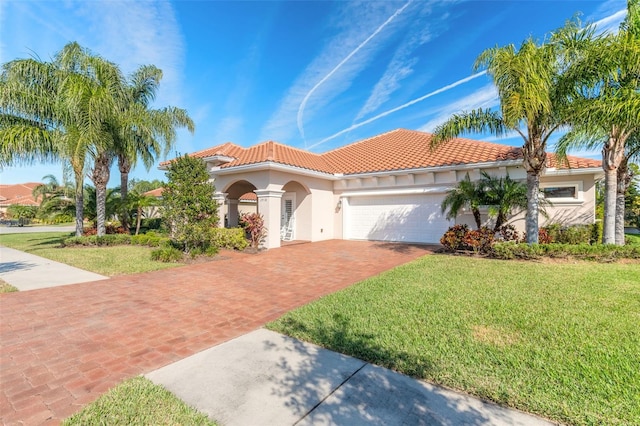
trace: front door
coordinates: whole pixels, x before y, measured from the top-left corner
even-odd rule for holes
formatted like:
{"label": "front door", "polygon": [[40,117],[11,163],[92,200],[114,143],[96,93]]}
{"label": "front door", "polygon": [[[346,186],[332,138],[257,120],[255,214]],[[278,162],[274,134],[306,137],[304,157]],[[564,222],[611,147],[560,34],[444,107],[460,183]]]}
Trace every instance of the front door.
{"label": "front door", "polygon": [[295,237],[295,219],[294,215],[295,205],[295,193],[285,193],[282,198],[281,233],[281,239],[285,241],[292,241]]}

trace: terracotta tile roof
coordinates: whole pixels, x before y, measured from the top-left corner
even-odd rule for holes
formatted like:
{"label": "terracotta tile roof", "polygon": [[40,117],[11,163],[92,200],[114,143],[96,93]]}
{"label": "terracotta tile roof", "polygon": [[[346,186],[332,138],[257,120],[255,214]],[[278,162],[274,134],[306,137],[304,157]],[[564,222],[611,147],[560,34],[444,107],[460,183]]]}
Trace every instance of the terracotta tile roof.
{"label": "terracotta tile roof", "polygon": [[[264,142],[248,148],[243,148],[231,143],[227,143],[191,154],[190,155],[201,158],[216,155],[231,157],[233,161],[220,165],[222,169],[266,162],[278,163],[326,173],[357,174],[434,167],[516,160],[522,159],[522,148],[462,138],[457,138],[442,145],[434,151],[429,150],[432,134],[406,129],[397,129],[321,154],[317,154],[271,141]],[[568,161],[569,168],[581,168],[600,167],[600,161],[569,156]],[[559,164],[554,154],[549,154],[549,167],[566,168],[567,163]]]}
{"label": "terracotta tile roof", "polygon": [[[385,171],[457,165],[514,160],[522,159],[522,148],[462,138],[457,138],[442,145],[432,152],[429,148],[431,141],[432,135],[428,133],[404,129],[398,129],[327,152],[323,155],[335,169],[345,174],[354,174]],[[574,157],[568,157],[569,164],[571,168],[600,167],[599,161]],[[550,153],[549,157],[555,168],[558,164],[554,155]]]}
{"label": "terracotta tile roof", "polygon": [[40,204],[34,198],[32,194],[34,188],[42,184],[41,183],[35,182],[28,182],[28,183],[8,185],[4,184],[0,184],[0,206],[16,205],[37,206]]}
{"label": "terracotta tile roof", "polygon": [[143,193],[143,195],[148,196],[161,197],[164,190],[164,188],[160,187]]}
{"label": "terracotta tile roof", "polygon": [[239,199],[240,201],[257,202],[257,195],[251,191],[240,196]]}

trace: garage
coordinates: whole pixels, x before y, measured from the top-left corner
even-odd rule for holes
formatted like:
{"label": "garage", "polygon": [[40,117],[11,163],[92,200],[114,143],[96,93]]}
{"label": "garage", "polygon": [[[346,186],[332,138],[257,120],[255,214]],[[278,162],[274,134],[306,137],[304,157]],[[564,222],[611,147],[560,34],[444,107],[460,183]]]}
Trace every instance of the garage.
{"label": "garage", "polygon": [[345,239],[388,241],[420,243],[438,243],[441,237],[453,223],[445,218],[441,212],[441,204],[445,194],[407,194],[403,195],[352,196],[345,199],[344,218]]}

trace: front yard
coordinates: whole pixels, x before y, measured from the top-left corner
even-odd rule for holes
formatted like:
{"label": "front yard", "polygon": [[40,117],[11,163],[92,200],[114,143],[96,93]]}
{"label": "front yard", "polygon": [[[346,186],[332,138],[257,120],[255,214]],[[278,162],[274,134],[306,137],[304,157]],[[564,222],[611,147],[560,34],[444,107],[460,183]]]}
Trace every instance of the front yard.
{"label": "front yard", "polygon": [[178,263],[165,263],[151,260],[151,248],[144,246],[125,245],[104,247],[60,247],[63,240],[70,235],[66,233],[57,233],[37,233],[0,235],[0,245],[16,249],[86,270],[107,276],[112,276],[152,271],[174,267],[183,265]]}
{"label": "front yard", "polygon": [[504,261],[435,255],[426,257],[355,285],[288,314],[268,326],[274,330],[417,377],[561,422],[573,424],[640,424],[640,316],[640,264],[636,261],[611,264],[580,262],[532,262]]}

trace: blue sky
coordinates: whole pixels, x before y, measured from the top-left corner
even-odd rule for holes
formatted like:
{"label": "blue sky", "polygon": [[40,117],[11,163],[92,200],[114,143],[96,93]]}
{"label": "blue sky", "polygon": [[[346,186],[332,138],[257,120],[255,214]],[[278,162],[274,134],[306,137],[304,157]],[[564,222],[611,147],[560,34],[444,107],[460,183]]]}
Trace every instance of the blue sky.
{"label": "blue sky", "polygon": [[[518,45],[529,36],[540,40],[579,11],[583,20],[597,22],[601,30],[616,30],[626,13],[626,0],[590,1],[290,1],[286,2],[266,1],[62,1],[0,0],[0,62],[36,55],[47,61],[69,41],[75,41],[121,66],[127,74],[142,64],[154,64],[164,71],[156,107],[171,105],[187,109],[197,126],[194,136],[181,130],[173,153],[188,153],[230,141],[246,147],[268,139],[315,152],[322,152],[399,127],[429,131],[457,111],[498,106],[496,93],[488,76],[472,72],[474,60],[485,48],[512,43]],[[10,167],[0,171],[0,184],[39,181],[46,173],[61,177],[60,165],[32,165],[28,167]],[[162,179],[165,175],[154,166],[149,172],[139,165],[131,175],[140,179]],[[522,140],[514,136],[497,142],[520,146]],[[118,173],[113,169],[111,187],[118,184]],[[598,158],[599,153],[577,153]],[[483,140],[497,141],[487,135]]]}

